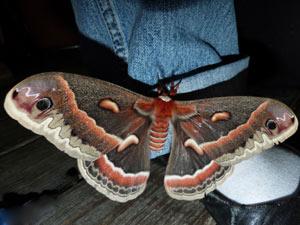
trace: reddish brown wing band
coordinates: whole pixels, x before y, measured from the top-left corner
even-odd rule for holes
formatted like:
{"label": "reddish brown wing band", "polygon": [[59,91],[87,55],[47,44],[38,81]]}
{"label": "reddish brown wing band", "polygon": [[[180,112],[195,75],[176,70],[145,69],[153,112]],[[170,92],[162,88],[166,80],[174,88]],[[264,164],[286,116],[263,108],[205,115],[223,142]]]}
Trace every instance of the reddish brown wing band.
{"label": "reddish brown wing band", "polygon": [[[190,104],[197,104],[198,114],[185,119],[175,117],[173,120],[174,132],[174,138],[170,157],[164,182],[167,193],[173,198],[181,200],[193,200],[202,198],[208,193],[216,188],[232,172],[232,166],[240,161],[271,147],[273,145],[283,141],[290,136],[296,131],[298,124],[297,119],[291,110],[283,104],[277,101],[269,99],[249,97],[225,97],[223,98],[218,98],[194,101]],[[274,122],[275,126],[267,126],[270,121]]]}

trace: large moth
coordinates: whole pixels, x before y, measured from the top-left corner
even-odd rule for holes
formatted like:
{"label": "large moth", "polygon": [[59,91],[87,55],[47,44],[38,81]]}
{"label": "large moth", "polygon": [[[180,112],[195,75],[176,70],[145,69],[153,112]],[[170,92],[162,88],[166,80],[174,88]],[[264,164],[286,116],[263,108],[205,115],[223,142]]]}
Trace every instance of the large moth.
{"label": "large moth", "polygon": [[8,114],[22,125],[36,133],[44,136],[59,149],[78,160],[79,171],[87,182],[97,190],[113,200],[123,202],[136,198],[144,191],[149,176],[150,164],[149,155],[151,151],[159,151],[164,147],[170,125],[173,129],[172,144],[164,181],[165,190],[173,198],[181,200],[193,200],[202,198],[224,180],[231,173],[233,165],[276,144],[280,143],[296,132],[298,124],[297,119],[293,112],[284,104],[272,99],[253,97],[224,97],[186,101],[180,101],[174,100],[176,86],[172,86],[170,91],[163,91],[155,98],[146,97],[110,83],[98,79],[71,74],[61,73],[46,73],[32,76],[19,83],[7,94],[4,106]]}

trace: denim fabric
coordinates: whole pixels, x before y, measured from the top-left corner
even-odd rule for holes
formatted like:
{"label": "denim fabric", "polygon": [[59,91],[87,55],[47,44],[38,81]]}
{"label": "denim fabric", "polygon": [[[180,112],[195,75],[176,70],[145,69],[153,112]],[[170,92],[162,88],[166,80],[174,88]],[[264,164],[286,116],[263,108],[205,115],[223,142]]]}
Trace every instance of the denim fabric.
{"label": "denim fabric", "polygon": [[80,32],[86,36],[114,50],[117,55],[125,60],[128,64],[128,71],[129,75],[136,79],[144,82],[148,84],[156,84],[158,79],[190,71],[192,69],[221,62],[221,56],[239,54],[233,1],[223,0],[209,1],[211,0],[199,1],[129,1],[121,0],[117,1],[109,0],[72,0],[74,10],[76,19]]}
{"label": "denim fabric", "polygon": [[[167,0],[163,1],[101,0],[72,0],[75,16],[80,32],[89,38],[110,48],[121,58],[128,63],[128,73],[133,78],[151,85],[156,84],[159,79],[184,73],[197,68],[222,62],[221,57],[239,53],[235,20],[234,5],[232,0],[176,1]],[[182,80],[179,91],[181,93],[201,89],[232,78],[242,70],[248,67],[248,58],[246,58],[193,76]],[[169,152],[171,138],[169,134],[167,143],[162,151],[158,153],[152,153],[152,158]]]}

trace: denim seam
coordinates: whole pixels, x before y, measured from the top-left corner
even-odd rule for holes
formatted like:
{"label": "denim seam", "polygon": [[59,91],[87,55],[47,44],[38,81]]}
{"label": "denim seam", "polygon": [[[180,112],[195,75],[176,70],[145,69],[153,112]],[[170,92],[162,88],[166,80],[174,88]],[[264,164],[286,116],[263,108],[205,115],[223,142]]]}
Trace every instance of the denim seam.
{"label": "denim seam", "polygon": [[123,34],[122,29],[115,9],[112,1],[110,0],[100,0],[102,1],[98,1],[100,9],[106,25],[108,31],[112,41],[114,50],[116,54],[126,62],[127,62],[128,56],[128,50],[124,33]]}

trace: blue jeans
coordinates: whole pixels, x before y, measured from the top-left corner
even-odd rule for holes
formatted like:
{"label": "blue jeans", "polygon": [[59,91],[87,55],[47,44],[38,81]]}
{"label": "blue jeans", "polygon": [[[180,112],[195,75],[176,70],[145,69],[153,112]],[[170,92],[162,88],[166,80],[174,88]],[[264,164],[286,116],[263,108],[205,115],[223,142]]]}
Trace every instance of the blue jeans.
{"label": "blue jeans", "polygon": [[[234,5],[233,0],[177,1],[155,1],[95,0],[72,0],[76,21],[81,34],[111,49],[128,64],[128,73],[132,78],[151,85],[157,84],[157,80],[172,76],[176,80],[176,76],[208,65],[221,65],[223,56],[239,54]],[[184,78],[180,84],[178,92],[183,93],[201,89],[232,78],[247,67],[249,59],[245,58],[221,66],[217,66],[212,69]],[[152,158],[168,153],[171,144],[166,144],[162,151],[152,153]],[[169,143],[171,136],[169,134]]]}

